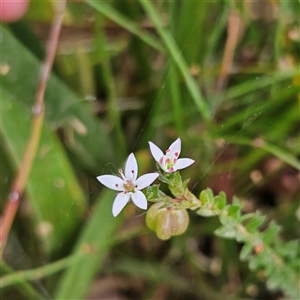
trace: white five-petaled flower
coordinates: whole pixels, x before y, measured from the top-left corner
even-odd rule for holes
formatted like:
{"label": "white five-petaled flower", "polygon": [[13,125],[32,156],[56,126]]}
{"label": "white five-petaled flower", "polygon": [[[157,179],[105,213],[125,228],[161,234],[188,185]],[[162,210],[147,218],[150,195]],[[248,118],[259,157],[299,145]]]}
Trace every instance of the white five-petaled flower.
{"label": "white five-petaled flower", "polygon": [[142,209],[147,209],[147,200],[145,195],[140,191],[151,184],[159,175],[158,173],[151,173],[143,175],[137,179],[138,167],[136,159],[133,153],[131,153],[126,161],[124,173],[120,168],[119,172],[122,178],[112,175],[101,175],[96,178],[105,186],[113,190],[119,191],[122,193],[117,194],[113,204],[112,212],[115,217],[118,215],[129,201],[131,199],[136,206]]}
{"label": "white five-petaled flower", "polygon": [[179,156],[181,151],[181,141],[179,137],[177,140],[173,142],[167,150],[165,156],[161,149],[157,147],[154,143],[150,142],[149,141],[150,150],[152,154],[152,155],[156,161],[163,170],[168,173],[171,173],[176,171],[187,167],[194,163],[194,160],[193,160],[189,158],[182,158],[178,159]]}

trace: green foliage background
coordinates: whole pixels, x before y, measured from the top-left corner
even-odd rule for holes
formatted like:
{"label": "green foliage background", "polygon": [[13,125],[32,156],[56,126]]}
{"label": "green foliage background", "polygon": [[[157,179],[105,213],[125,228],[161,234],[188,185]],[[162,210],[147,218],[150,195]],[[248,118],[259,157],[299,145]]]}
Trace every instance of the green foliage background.
{"label": "green foliage background", "polygon": [[[241,2],[215,1],[89,1],[83,2],[69,2],[54,68],[45,95],[46,117],[38,151],[22,203],[11,232],[1,266],[1,292],[4,299],[91,299],[93,294],[98,300],[107,295],[121,295],[127,299],[276,299],[284,296],[280,290],[267,290],[263,272],[253,272],[238,257],[243,244],[221,239],[212,234],[221,224],[214,218],[206,219],[191,215],[190,225],[186,233],[167,242],[158,241],[155,234],[145,227],[143,213],[130,205],[115,219],[110,212],[115,194],[103,188],[95,179],[97,175],[115,174],[130,152],[135,152],[139,162],[139,174],[156,170],[146,142],[151,140],[164,149],[180,135],[183,143],[183,156],[195,159],[196,163],[182,173],[183,178],[191,178],[189,186],[196,195],[209,186],[216,192],[224,190],[230,202],[233,194],[241,199],[245,213],[261,210],[266,217],[265,226],[273,219],[279,224],[285,241],[299,237],[299,116],[300,86],[299,67],[300,32],[299,27],[299,1]],[[47,32],[54,13],[51,1],[33,2],[25,19],[10,25],[1,24],[1,147],[1,209],[5,204],[11,183],[21,161],[29,136],[32,119],[31,110],[43,58]],[[227,37],[227,21],[233,10],[237,11],[243,22],[227,84],[221,91],[216,89]]]}

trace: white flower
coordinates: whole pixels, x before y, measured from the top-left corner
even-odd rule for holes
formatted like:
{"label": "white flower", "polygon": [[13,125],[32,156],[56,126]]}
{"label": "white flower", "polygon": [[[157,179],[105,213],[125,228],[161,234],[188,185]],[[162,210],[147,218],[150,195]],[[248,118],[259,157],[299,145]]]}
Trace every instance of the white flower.
{"label": "white flower", "polygon": [[138,167],[136,159],[133,153],[131,153],[128,158],[125,165],[125,173],[120,168],[119,172],[122,178],[112,175],[102,175],[97,177],[100,183],[109,188],[118,191],[122,191],[116,197],[113,204],[112,212],[115,217],[118,215],[129,201],[131,199],[136,206],[142,209],[147,209],[147,200],[145,195],[140,191],[151,184],[159,175],[158,173],[151,173],[143,175],[137,179]]}
{"label": "white flower", "polygon": [[182,158],[178,159],[179,156],[181,151],[181,141],[179,137],[177,140],[170,145],[169,149],[166,150],[166,154],[164,155],[160,148],[157,147],[154,143],[150,142],[149,141],[150,150],[152,154],[152,155],[161,168],[166,172],[171,173],[176,171],[187,167],[194,163],[194,160],[193,160],[189,158]]}

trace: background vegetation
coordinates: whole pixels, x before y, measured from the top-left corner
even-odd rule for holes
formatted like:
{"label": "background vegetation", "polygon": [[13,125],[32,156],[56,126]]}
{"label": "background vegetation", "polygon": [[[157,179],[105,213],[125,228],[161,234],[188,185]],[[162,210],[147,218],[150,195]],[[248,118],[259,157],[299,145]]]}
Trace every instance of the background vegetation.
{"label": "background vegetation", "polygon": [[[280,299],[287,297],[281,290],[267,290],[264,272],[252,272],[247,264],[238,259],[242,244],[215,236],[214,231],[221,225],[216,218],[207,219],[190,214],[190,225],[185,234],[162,242],[145,225],[143,212],[130,205],[115,219],[110,212],[115,193],[105,189],[96,179],[96,175],[115,174],[130,152],[134,152],[139,162],[139,174],[156,170],[146,143],[151,140],[164,149],[179,136],[182,140],[182,156],[193,158],[197,163],[182,172],[183,179],[190,178],[189,187],[196,196],[209,186],[216,194],[223,190],[230,201],[235,194],[242,201],[244,214],[259,210],[268,217],[262,229],[273,219],[281,226],[281,235],[286,242],[299,237],[299,109],[300,93],[299,60],[300,56],[299,1],[119,1],[88,1],[82,2],[68,2],[54,66],[45,95],[45,119],[40,142],[24,195],[7,242],[1,267],[1,294],[4,299]],[[24,19],[15,23],[1,25],[1,174],[0,180],[2,213],[29,138],[32,121],[31,110],[44,56],[48,30],[54,14],[52,1],[32,2]]]}

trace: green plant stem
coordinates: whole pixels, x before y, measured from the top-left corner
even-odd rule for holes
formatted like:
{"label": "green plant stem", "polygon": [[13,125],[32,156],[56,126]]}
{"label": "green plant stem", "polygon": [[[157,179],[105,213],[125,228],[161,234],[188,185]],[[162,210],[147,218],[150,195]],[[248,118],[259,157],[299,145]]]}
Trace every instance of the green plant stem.
{"label": "green plant stem", "polygon": [[0,251],[2,255],[7,239],[9,233],[23,194],[32,166],[36,154],[40,139],[44,117],[44,96],[48,80],[52,67],[55,55],[63,19],[63,17],[66,5],[66,1],[57,2],[56,11],[50,32],[47,51],[44,63],[42,67],[41,73],[35,97],[35,103],[32,109],[33,117],[33,122],[31,134],[29,141],[25,150],[23,158],[16,176],[13,182],[3,214],[1,218],[0,229]]}
{"label": "green plant stem", "polygon": [[190,73],[189,68],[180,51],[177,45],[169,31],[164,27],[159,16],[159,14],[154,7],[151,1],[147,1],[139,0],[139,2],[153,22],[166,47],[174,62],[176,64],[185,80],[188,90],[195,103],[196,106],[206,122],[210,121],[211,118],[209,109],[199,89],[195,80]]}
{"label": "green plant stem", "polygon": [[45,266],[30,270],[22,271],[15,271],[14,273],[3,276],[0,278],[1,288],[4,288],[13,285],[17,284],[24,283],[31,280],[39,280],[43,278],[51,275],[58,272],[86,259],[86,257],[91,255],[91,250],[87,247],[81,252],[79,252],[66,258],[57,261],[53,263],[49,264]]}
{"label": "green plant stem", "polygon": [[[34,299],[39,300],[39,299],[43,300],[46,298],[39,293],[28,283],[24,281],[25,282],[18,282],[18,283],[15,287],[15,289],[18,289],[23,296],[27,297],[27,299]],[[5,262],[1,261],[0,265],[1,271],[1,273],[4,273],[8,275],[2,275],[2,277],[0,279],[0,286],[1,290],[5,288],[5,287],[2,283],[2,278],[5,278],[14,274],[10,274],[15,271],[9,267]],[[1,291],[1,296],[3,296],[3,294],[6,294],[4,289],[4,292]]]}
{"label": "green plant stem", "polygon": [[154,37],[150,34],[145,31],[140,29],[136,23],[130,20],[126,17],[124,16],[111,6],[103,1],[98,1],[88,0],[87,2],[100,13],[126,29],[130,32],[137,36],[146,43],[153,47],[161,52],[165,52],[165,49],[163,45]]}

